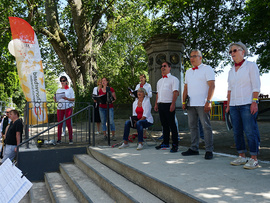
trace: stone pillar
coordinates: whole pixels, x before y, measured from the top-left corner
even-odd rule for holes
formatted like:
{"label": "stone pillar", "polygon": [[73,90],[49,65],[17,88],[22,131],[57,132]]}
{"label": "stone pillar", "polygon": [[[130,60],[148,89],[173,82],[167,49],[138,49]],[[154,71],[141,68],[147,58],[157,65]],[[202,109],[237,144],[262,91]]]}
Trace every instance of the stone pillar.
{"label": "stone pillar", "polygon": [[[178,119],[178,124],[179,130],[187,128],[187,116],[184,116],[184,113],[182,109],[182,96],[184,85],[184,80],[183,73],[184,69],[183,62],[183,57],[185,46],[185,41],[182,39],[178,39],[178,35],[174,34],[161,34],[163,35],[158,35],[151,38],[145,43],[144,42],[144,47],[148,55],[148,63],[149,83],[151,84],[153,92],[157,90],[157,82],[161,77],[161,66],[164,61],[169,61],[172,65],[171,70],[171,74],[179,79],[179,86],[180,94],[177,99],[176,106],[176,115]],[[160,130],[160,123],[158,113],[153,113],[155,121],[155,127]],[[156,97],[154,93],[151,102],[152,106],[154,107]]]}

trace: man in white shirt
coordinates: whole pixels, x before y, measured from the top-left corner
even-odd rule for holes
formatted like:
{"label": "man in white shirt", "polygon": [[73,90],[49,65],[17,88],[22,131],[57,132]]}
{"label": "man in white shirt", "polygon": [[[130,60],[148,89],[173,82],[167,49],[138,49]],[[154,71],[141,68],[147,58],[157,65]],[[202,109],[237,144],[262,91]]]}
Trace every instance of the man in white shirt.
{"label": "man in white shirt", "polygon": [[162,77],[157,83],[157,93],[155,105],[154,110],[159,112],[159,115],[160,119],[163,129],[163,142],[158,146],[156,146],[156,149],[165,149],[169,148],[170,132],[171,130],[172,134],[172,147],[170,151],[171,152],[177,152],[178,150],[178,136],[177,127],[175,121],[175,106],[176,100],[179,94],[179,81],[176,77],[171,75],[170,70],[171,72],[171,64],[168,62],[163,62],[161,67]]}
{"label": "man in white shirt", "polygon": [[[191,134],[191,146],[186,152],[182,152],[183,156],[195,155],[199,155],[199,142],[198,123],[198,119],[200,119],[203,129],[205,140],[205,149],[206,147],[205,159],[213,159],[213,137],[211,125],[210,120],[211,100],[213,96],[215,87],[215,74],[211,66],[206,65],[202,63],[202,53],[198,50],[192,50],[190,56],[190,61],[193,67],[186,72],[185,79],[185,84],[183,94],[183,103],[182,108],[187,109],[188,115],[188,122]],[[189,95],[189,103],[187,107],[186,100]]]}

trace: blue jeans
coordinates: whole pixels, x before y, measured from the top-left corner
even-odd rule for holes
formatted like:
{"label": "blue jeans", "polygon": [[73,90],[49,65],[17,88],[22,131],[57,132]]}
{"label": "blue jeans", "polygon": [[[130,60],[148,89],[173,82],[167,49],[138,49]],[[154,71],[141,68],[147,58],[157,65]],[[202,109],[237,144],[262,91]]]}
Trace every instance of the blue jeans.
{"label": "blue jeans", "polygon": [[[105,131],[106,131],[107,114],[107,108],[99,108],[99,110],[102,126],[102,130]],[[109,109],[110,123],[111,131],[115,131],[114,115],[114,109],[112,108]]]}
{"label": "blue jeans", "polygon": [[[140,120],[136,122],[136,127],[138,134],[138,142],[143,142],[143,129],[149,127],[153,125],[153,124],[149,122],[146,120]],[[131,125],[131,121],[129,120],[128,119],[125,123],[124,133],[123,140],[128,141],[128,137],[130,132]]]}
{"label": "blue jeans", "polygon": [[247,152],[245,144],[244,133],[246,135],[250,152],[250,155],[254,155],[257,156],[259,152],[259,143],[260,137],[257,122],[256,120],[258,112],[256,114],[252,115],[250,111],[250,104],[245,105],[235,106],[230,106],[230,114],[232,122],[233,129],[236,146],[238,153],[243,153]]}

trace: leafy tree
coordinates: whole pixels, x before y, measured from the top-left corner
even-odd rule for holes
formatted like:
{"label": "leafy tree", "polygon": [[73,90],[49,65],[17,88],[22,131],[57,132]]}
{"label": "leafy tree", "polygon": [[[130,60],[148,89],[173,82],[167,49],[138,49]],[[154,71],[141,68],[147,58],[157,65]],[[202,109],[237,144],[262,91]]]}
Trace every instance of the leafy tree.
{"label": "leafy tree", "polygon": [[244,26],[241,30],[242,31],[239,35],[239,38],[245,43],[251,46],[251,50],[257,55],[259,55],[258,61],[259,67],[261,73],[265,73],[269,71],[270,67],[270,58],[269,54],[270,50],[270,20],[269,22],[270,16],[270,0],[248,0],[246,4],[245,10],[245,16],[242,22]]}
{"label": "leafy tree", "polygon": [[[0,44],[1,48],[0,53],[0,100],[3,101],[9,102],[9,98],[13,98],[13,100],[17,105],[20,110],[23,100],[23,95],[19,85],[19,80],[15,63],[14,57],[9,53],[8,48],[8,44],[11,39],[11,35],[10,30],[8,18],[9,16],[16,15],[22,11],[21,5],[18,0],[18,2],[6,0],[2,0],[0,3]],[[15,9],[11,8],[15,5]]]}
{"label": "leafy tree", "polygon": [[244,4],[244,0],[218,0],[214,1],[208,0],[202,0],[198,1],[190,0],[152,0],[150,4],[154,12],[154,16],[157,16],[153,22],[154,29],[152,34],[173,33],[179,34],[179,38],[186,40],[186,49],[185,68],[190,67],[188,56],[191,50],[195,48],[200,49],[202,52],[204,62],[215,68],[219,65],[222,60],[228,56],[224,54],[227,50],[228,45],[231,41],[231,33],[234,33],[240,20],[239,19],[243,12],[242,11]]}
{"label": "leafy tree", "polygon": [[151,30],[150,25],[150,21],[146,15],[142,15],[142,11],[135,11],[131,16],[121,19],[118,26],[113,33],[111,37],[101,50],[101,51],[98,55],[98,60],[97,58],[99,68],[98,73],[99,77],[106,76],[111,79],[111,86],[115,88],[117,96],[117,100],[119,100],[123,103],[129,103],[134,100],[129,95],[128,91],[128,87],[135,88],[135,86],[139,81],[139,76],[142,72],[147,75],[147,55],[142,45],[142,44],[148,37],[149,30]]}
{"label": "leafy tree", "polygon": [[98,68],[97,63],[98,54],[107,41],[109,40],[112,34],[118,27],[119,21],[130,15],[136,10],[141,11],[141,1],[127,1],[105,0],[101,1],[71,0],[66,1],[50,0],[41,1],[37,0],[33,0],[28,2],[28,20],[38,33],[42,33],[47,38],[61,62],[65,71],[71,79],[74,86],[76,97],[86,97],[86,95],[90,95],[90,88],[96,77]]}

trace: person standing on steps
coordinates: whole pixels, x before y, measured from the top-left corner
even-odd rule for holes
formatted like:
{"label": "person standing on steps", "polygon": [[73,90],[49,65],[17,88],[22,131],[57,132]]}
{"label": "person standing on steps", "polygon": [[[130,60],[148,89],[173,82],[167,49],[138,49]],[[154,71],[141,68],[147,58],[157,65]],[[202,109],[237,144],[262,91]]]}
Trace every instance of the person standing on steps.
{"label": "person standing on steps", "polygon": [[162,78],[158,80],[157,85],[157,92],[154,110],[159,112],[159,115],[160,119],[163,129],[163,141],[160,145],[156,146],[156,150],[170,148],[169,144],[170,136],[170,130],[172,133],[172,147],[170,151],[171,152],[173,153],[178,151],[178,135],[177,128],[175,120],[175,111],[176,101],[179,94],[179,81],[176,77],[171,75],[170,70],[171,72],[171,64],[167,61],[163,62],[161,68]]}
{"label": "person standing on steps", "polygon": [[[182,108],[187,109],[188,115],[188,124],[190,129],[191,135],[191,146],[186,152],[182,152],[182,156],[199,155],[199,133],[198,118],[202,125],[203,130],[204,134],[205,148],[206,152],[205,155],[205,159],[213,159],[213,135],[210,120],[211,100],[213,96],[215,87],[215,74],[211,66],[202,63],[202,55],[201,50],[195,49],[190,52],[190,61],[193,67],[187,70],[185,77],[185,84],[183,94],[183,99]],[[184,102],[189,95],[189,106]]]}

